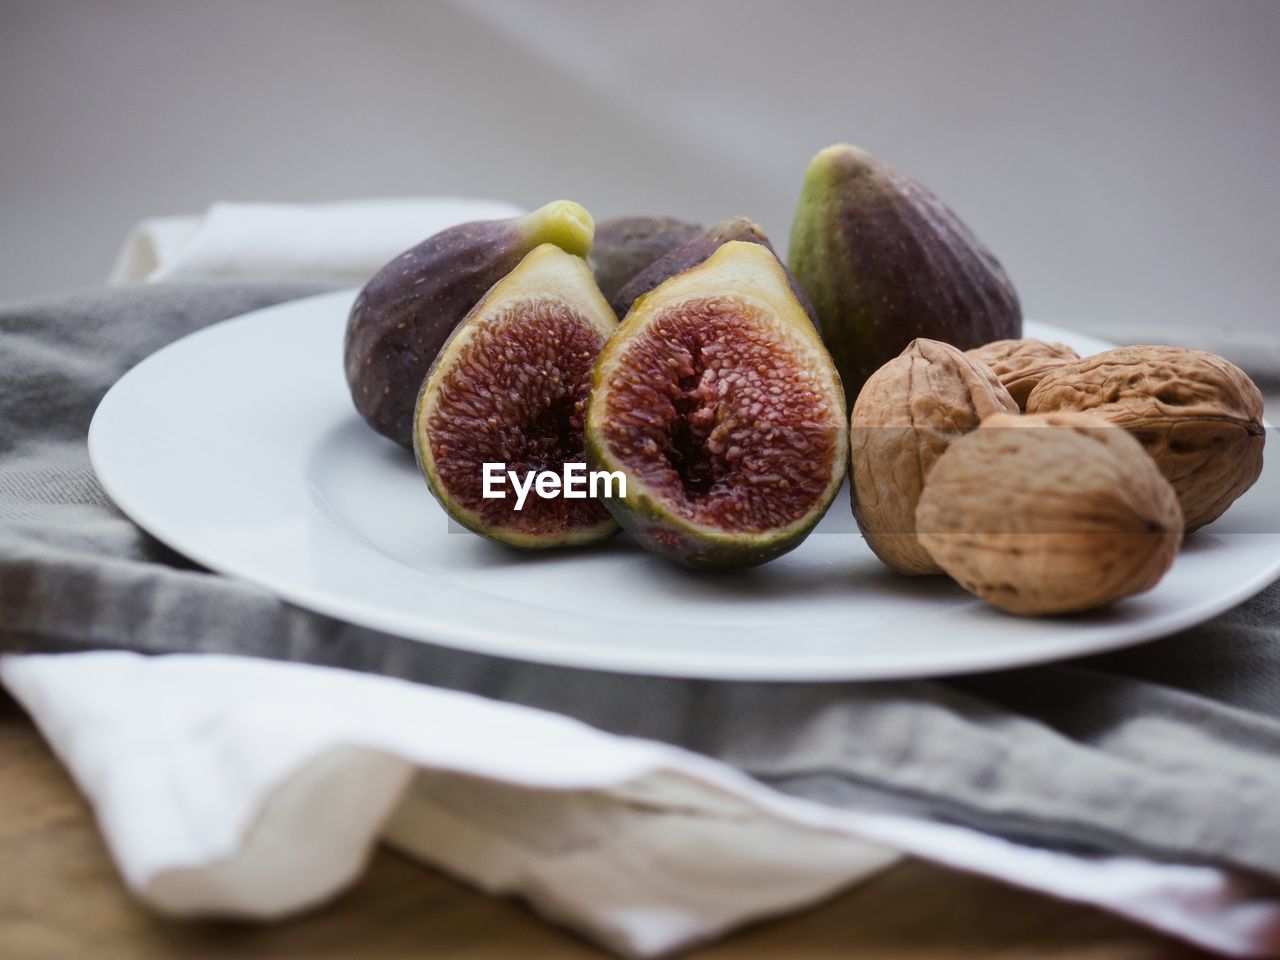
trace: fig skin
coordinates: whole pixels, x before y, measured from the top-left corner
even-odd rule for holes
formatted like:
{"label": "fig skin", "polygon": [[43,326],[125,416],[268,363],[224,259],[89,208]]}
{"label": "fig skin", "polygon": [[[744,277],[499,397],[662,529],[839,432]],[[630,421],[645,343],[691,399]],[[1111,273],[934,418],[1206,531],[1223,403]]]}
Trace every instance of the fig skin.
{"label": "fig skin", "polygon": [[724,220],[663,255],[630,279],[614,297],[610,298],[616,315],[621,319],[625,318],[636,300],[672,277],[704,262],[724,244],[733,241],[739,241],[760,244],[774,254],[783,268],[792,292],[812,322],[815,315],[811,304],[801,288],[781,261],[765,233],[756,223],[746,217],[739,216]]}
{"label": "fig skin", "polygon": [[[440,402],[446,376],[465,348],[482,333],[504,323],[518,323],[518,307],[539,303],[563,304],[590,324],[596,335],[598,351],[617,328],[617,320],[596,286],[586,262],[550,243],[538,246],[480,299],[448,337],[423,381],[414,407],[413,446],[418,465],[430,490],[449,515],[470,530],[499,543],[528,550],[585,545],[608,538],[618,532],[618,525],[603,509],[593,524],[547,531],[528,530],[531,515],[510,509],[502,524],[489,522],[464,504],[446,482],[432,442],[432,416]],[[513,425],[498,420],[502,412],[495,407],[490,417],[469,416],[466,429],[501,433]],[[541,409],[525,411],[535,422],[546,411]],[[492,445],[498,450],[508,445],[501,435]],[[580,462],[581,458],[570,458],[563,462]],[[499,387],[514,386],[506,380]],[[494,461],[506,459],[495,454]],[[527,365],[530,357],[520,357]]]}
{"label": "fig skin", "polygon": [[847,397],[855,398],[868,378],[916,338],[939,340],[964,351],[996,340],[1021,338],[1022,318],[1018,295],[999,262],[954,212],[922,185],[857,147],[838,143],[819,152],[808,166],[792,226],[789,251],[789,267],[815,308],[817,324],[842,376]]}
{"label": "fig skin", "polygon": [[595,226],[587,210],[575,203],[561,199],[520,217],[461,224],[436,234],[387,263],[360,291],[349,315],[344,344],[344,370],[356,410],[376,432],[411,450],[415,400],[429,367],[454,329],[488,289],[514,269],[529,252],[543,243],[552,243],[569,253],[585,258],[591,246]]}
{"label": "fig skin", "polygon": [[598,287],[605,298],[611,302],[626,283],[660,257],[703,232],[703,226],[671,217],[628,216],[615,218],[597,224],[589,259]]}
{"label": "fig skin", "polygon": [[[730,568],[752,566],[774,559],[799,545],[826,512],[841,487],[848,458],[848,431],[844,416],[844,398],[837,373],[811,322],[791,291],[783,264],[761,244],[733,240],[720,246],[704,263],[673,277],[639,299],[595,363],[584,439],[589,470],[621,471],[627,478],[626,496],[603,499],[622,527],[648,550],[684,566],[695,568]],[[786,346],[788,362],[802,364],[814,372],[812,382],[822,398],[811,417],[830,426],[830,463],[821,488],[801,517],[784,525],[758,531],[726,529],[677,513],[678,507],[664,491],[651,487],[623,461],[610,440],[611,426],[607,412],[609,395],[621,378],[629,347],[671,308],[707,300],[730,303],[763,319]],[[647,384],[657,396],[663,384]]]}

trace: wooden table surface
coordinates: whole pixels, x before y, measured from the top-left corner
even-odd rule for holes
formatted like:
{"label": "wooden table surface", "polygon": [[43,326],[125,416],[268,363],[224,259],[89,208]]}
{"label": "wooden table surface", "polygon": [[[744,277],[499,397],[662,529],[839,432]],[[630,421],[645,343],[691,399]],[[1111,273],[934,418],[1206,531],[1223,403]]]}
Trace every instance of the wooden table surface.
{"label": "wooden table surface", "polygon": [[[289,958],[312,960],[411,958],[418,960],[599,960],[608,954],[545,922],[519,903],[485,897],[426,867],[385,850],[378,851],[363,879],[329,906],[291,921],[267,926],[227,922],[181,922],[162,919],[141,908],[123,888],[95,828],[87,806],[21,709],[0,691],[0,960],[174,960]],[[1092,960],[1140,960],[1199,957],[1203,955],[1094,910],[1066,904],[911,861],[817,907],[755,926],[687,955],[702,960],[746,960],[750,958],[896,960],[970,960],[998,958],[1078,958]]]}

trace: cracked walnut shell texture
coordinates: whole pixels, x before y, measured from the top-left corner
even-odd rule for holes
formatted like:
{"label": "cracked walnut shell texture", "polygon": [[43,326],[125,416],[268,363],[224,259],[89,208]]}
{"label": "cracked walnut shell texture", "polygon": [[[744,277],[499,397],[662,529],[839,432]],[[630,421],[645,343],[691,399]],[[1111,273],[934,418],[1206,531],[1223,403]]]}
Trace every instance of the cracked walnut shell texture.
{"label": "cracked walnut shell texture", "polygon": [[1114,349],[1061,366],[1047,374],[1031,392],[1026,407],[1028,413],[1075,411],[1091,413],[1127,430],[1140,443],[1173,486],[1183,510],[1188,533],[1220,517],[1261,475],[1265,437],[1262,394],[1245,373],[1224,358],[1203,351],[1163,346],[1133,346]]}

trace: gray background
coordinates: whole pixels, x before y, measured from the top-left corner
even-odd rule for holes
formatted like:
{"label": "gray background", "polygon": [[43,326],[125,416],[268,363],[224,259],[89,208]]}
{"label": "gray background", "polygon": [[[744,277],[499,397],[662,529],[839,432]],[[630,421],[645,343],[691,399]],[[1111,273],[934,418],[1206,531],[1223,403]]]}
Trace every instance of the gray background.
{"label": "gray background", "polygon": [[1280,359],[1276,319],[1280,292],[1280,4],[1268,2],[881,2],[713,0],[621,4],[596,0],[342,3],[331,0],[189,3],[166,0],[0,0],[0,300],[100,282],[127,227],[146,214],[196,212],[215,200],[318,200],[358,196],[445,193],[499,196],[532,206],[559,195],[579,199],[599,217],[631,212],[669,212],[707,221],[742,212],[758,220],[782,246],[805,163],[818,148],[841,139],[864,145],[927,183],[964,215],[1002,258],[1022,293],[1027,314],[1122,338],[1212,345],[1236,357]]}

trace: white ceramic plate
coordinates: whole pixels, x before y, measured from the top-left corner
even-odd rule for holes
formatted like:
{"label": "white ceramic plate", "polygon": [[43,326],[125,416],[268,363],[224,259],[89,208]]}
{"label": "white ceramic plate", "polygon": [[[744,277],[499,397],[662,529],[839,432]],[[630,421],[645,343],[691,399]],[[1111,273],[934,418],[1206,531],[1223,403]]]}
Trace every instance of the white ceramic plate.
{"label": "white ceramic plate", "polygon": [[[1192,626],[1248,597],[1280,575],[1280,534],[1249,532],[1276,512],[1275,482],[1263,481],[1219,523],[1195,535],[1158,589],[1089,616],[1017,620],[975,600],[944,578],[900,578],[881,566],[856,532],[845,491],[819,527],[797,550],[763,567],[735,573],[691,573],[648,555],[623,536],[592,549],[543,555],[513,552],[452,525],[425,486],[408,454],[372,433],[353,412],[341,368],[341,341],[352,293],[342,292],[283,304],[215,325],[162,349],[126,374],[103,399],[91,426],[88,449],[105,490],[134,521],[171,547],[213,570],[259,584],[301,607],[416,640],[508,657],[624,672],[726,679],[781,680],[864,679],[950,674],[1036,663],[1122,647]],[[1062,340],[1087,353],[1106,347],[1102,342],[1041,324],[1028,324],[1028,335]]]}

